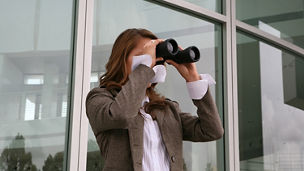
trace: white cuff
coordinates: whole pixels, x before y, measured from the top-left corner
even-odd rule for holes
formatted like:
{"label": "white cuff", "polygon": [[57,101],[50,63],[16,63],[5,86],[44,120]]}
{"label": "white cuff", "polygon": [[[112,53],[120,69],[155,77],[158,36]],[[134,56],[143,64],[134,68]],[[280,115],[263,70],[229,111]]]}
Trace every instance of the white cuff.
{"label": "white cuff", "polygon": [[138,65],[143,64],[149,67],[150,67],[152,63],[152,59],[150,55],[147,54],[136,56],[133,56],[132,65],[132,72]]}
{"label": "white cuff", "polygon": [[201,80],[199,80],[191,82],[187,82],[186,84],[190,98],[192,99],[196,99],[197,100],[203,98],[207,91],[209,86],[216,84],[216,83],[212,76],[208,74],[200,74],[200,76]]}
{"label": "white cuff", "polygon": [[153,83],[161,83],[165,82],[166,74],[166,67],[163,65],[157,65],[152,68],[154,70],[155,74],[155,75],[151,80],[150,82]]}

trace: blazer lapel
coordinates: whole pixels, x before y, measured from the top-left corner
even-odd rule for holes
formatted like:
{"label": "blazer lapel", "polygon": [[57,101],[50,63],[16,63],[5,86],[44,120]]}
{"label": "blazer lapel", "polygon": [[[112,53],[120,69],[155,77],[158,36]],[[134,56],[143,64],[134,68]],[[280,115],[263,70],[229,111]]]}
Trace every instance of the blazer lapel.
{"label": "blazer lapel", "polygon": [[[172,142],[172,136],[177,136],[176,132],[178,132],[179,126],[175,123],[174,119],[171,118],[169,118],[173,116],[169,116],[171,112],[165,109],[164,110],[158,109],[153,110],[153,112],[155,112],[156,117],[163,141],[169,155],[175,155],[175,153],[176,147],[175,149],[176,143],[180,143],[178,142]],[[175,137],[174,139],[178,139],[179,138]]]}
{"label": "blazer lapel", "polygon": [[156,117],[157,122],[160,129],[164,126],[163,125],[165,115],[165,111],[160,109],[155,109],[150,112],[153,113]]}
{"label": "blazer lapel", "polygon": [[129,122],[129,129],[128,127],[130,142],[130,146],[132,155],[134,170],[139,170],[141,169],[143,153],[143,133],[144,121],[143,117],[139,114],[134,118],[136,119],[130,119]]}
{"label": "blazer lapel", "polygon": [[168,152],[170,152],[171,148],[170,150],[170,139],[166,124],[165,126],[166,122],[166,110],[156,109],[151,112],[156,112],[154,113],[156,117],[156,118],[160,131],[164,144]]}

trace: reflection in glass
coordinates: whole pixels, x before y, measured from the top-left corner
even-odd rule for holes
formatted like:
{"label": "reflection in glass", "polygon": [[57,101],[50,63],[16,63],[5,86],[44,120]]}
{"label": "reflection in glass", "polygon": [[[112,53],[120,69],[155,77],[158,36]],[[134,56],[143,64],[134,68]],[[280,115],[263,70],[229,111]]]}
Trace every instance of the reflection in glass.
{"label": "reflection in glass", "polygon": [[64,159],[64,154],[63,152],[60,152],[56,153],[53,157],[50,153],[47,158],[44,162],[44,166],[42,167],[43,169],[41,170],[46,171],[63,171],[63,165],[62,163]]}
{"label": "reflection in glass", "polygon": [[104,163],[104,162],[100,154],[100,152],[98,146],[95,141],[96,140],[91,139],[88,141],[87,158],[87,171],[98,171],[102,170]]}
{"label": "reflection in glass", "polygon": [[[303,13],[304,9],[304,0],[294,0],[290,1],[286,0],[253,0],[236,0],[236,15],[237,19],[242,21],[248,24],[255,26],[260,29],[299,46],[300,47],[304,48],[304,17]],[[277,34],[272,31],[262,29],[266,25],[268,27],[274,28],[278,34]]]}
{"label": "reflection in glass", "polygon": [[284,97],[284,101],[285,103],[300,109],[304,111],[304,78],[303,80],[304,72],[304,60],[298,57],[297,57],[290,55],[284,55],[282,59],[283,67],[283,71]]}
{"label": "reflection in glass", "polygon": [[220,13],[222,12],[222,0],[183,0],[189,2],[207,9]]}
{"label": "reflection in glass", "polygon": [[284,170],[292,171],[304,169],[304,135],[301,128],[304,122],[304,113],[303,109],[304,101],[303,90],[304,84],[303,80],[304,74],[304,58],[296,56],[267,44],[261,41],[251,38],[244,34],[238,32],[237,37],[237,47],[238,89],[239,131],[240,165],[241,170],[251,171],[256,170],[260,171],[265,170],[269,171]]}
{"label": "reflection in glass", "polygon": [[[71,46],[73,0],[61,1],[50,1],[30,0],[24,1],[8,0],[4,0],[0,2],[0,19],[1,23],[0,32],[0,128],[0,152],[1,156],[0,165],[0,170],[49,170],[54,171],[59,170],[64,168],[63,154],[64,154],[66,135],[66,116],[69,116],[68,108],[70,85],[69,79],[71,74],[70,62],[71,56],[70,50]],[[56,167],[50,167],[53,169],[46,169],[52,160],[56,161]],[[12,155],[8,160],[4,158]],[[14,158],[18,158],[16,162]]]}
{"label": "reflection in glass", "polygon": [[44,82],[44,76],[42,75],[25,75],[24,78],[24,84],[29,85],[42,85]]}
{"label": "reflection in glass", "polygon": [[21,170],[33,171],[37,171],[37,167],[32,162],[32,156],[31,152],[26,152],[25,149],[25,140],[23,136],[18,134],[6,148],[4,148],[0,156],[0,170],[6,171]]}
{"label": "reflection in glass", "polygon": [[[164,39],[173,38],[183,47],[187,47],[192,45],[197,46],[200,50],[201,58],[197,65],[199,73],[209,73],[217,80],[217,86],[212,86],[211,91],[217,102],[220,113],[222,116],[222,61],[221,38],[221,26],[198,19],[148,2],[137,0],[126,0],[122,1],[118,0],[113,0],[109,1],[103,0],[97,0],[95,1],[93,41],[91,88],[97,87],[99,84],[96,80],[96,75],[101,76],[105,71],[104,67],[107,61],[111,51],[112,45],[118,35],[127,28],[145,28],[152,31],[159,37]],[[223,157],[223,148],[222,139],[217,142],[199,143],[184,142],[184,168],[189,171],[194,170],[224,170]],[[167,74],[166,83],[157,85],[159,92],[171,99],[178,101],[183,111],[195,114],[196,108],[189,97],[184,80],[172,66],[167,66]],[[95,155],[100,155],[99,149],[97,143],[94,147],[93,142],[96,143],[94,135],[90,128],[89,133],[89,142],[87,163],[91,163]],[[87,164],[87,169],[92,166]],[[123,10],[120,6],[124,6]]]}

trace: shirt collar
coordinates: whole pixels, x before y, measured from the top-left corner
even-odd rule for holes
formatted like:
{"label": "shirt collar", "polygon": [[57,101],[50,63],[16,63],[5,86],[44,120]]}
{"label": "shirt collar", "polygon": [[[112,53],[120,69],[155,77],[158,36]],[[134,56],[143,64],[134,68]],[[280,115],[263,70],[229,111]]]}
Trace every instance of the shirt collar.
{"label": "shirt collar", "polygon": [[142,102],[142,107],[140,108],[140,112],[145,119],[145,120],[148,119],[149,120],[153,120],[151,116],[152,115],[147,114],[143,108],[143,107],[145,104],[146,103],[150,102],[149,101],[148,95],[147,97],[146,95]]}
{"label": "shirt collar", "polygon": [[145,97],[142,102],[142,107],[146,104],[144,103],[149,103],[149,99],[148,96],[145,96]]}

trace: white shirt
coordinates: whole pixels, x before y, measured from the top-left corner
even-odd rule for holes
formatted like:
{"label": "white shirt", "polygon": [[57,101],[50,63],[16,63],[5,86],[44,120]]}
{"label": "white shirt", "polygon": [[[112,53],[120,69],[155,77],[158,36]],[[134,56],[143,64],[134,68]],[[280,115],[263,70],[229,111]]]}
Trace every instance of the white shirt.
{"label": "white shirt", "polygon": [[[142,103],[142,107],[140,111],[144,119],[143,143],[143,147],[142,170],[145,171],[170,171],[170,160],[163,141],[161,135],[157,121],[152,119],[151,115],[147,114],[144,110],[143,107],[145,103],[149,102],[149,98],[146,96]],[[214,79],[208,74],[200,74],[201,80],[196,81],[192,82],[187,82],[186,84],[190,98],[195,99],[201,99],[206,93],[208,89],[208,86],[215,84]],[[142,55],[140,56],[134,56],[132,63],[132,70],[134,70],[139,64],[143,64],[149,66],[151,66],[152,61],[150,55]],[[154,69],[156,76],[151,80],[160,80],[164,81],[163,75],[166,73],[158,72]]]}
{"label": "white shirt", "polygon": [[[169,171],[170,169],[169,163],[170,164],[168,155],[163,141],[161,135],[157,121],[152,119],[151,115],[147,114],[144,110],[145,109],[141,108],[140,111],[144,119],[143,141],[143,151],[142,166],[142,170],[145,171]],[[148,102],[149,102],[149,100],[147,96],[146,97],[143,101],[143,103]]]}

